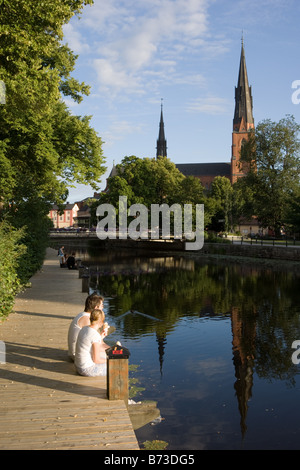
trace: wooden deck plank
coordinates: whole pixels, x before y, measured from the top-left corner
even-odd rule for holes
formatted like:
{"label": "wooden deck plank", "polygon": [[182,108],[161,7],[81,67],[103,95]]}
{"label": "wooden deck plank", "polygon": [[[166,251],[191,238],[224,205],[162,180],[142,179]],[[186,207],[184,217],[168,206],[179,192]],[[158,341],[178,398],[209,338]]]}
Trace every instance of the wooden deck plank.
{"label": "wooden deck plank", "polygon": [[106,377],[92,378],[81,377],[77,374],[72,363],[67,359],[67,332],[71,319],[83,309],[86,294],[81,292],[81,282],[77,272],[60,269],[54,250],[48,250],[43,269],[32,278],[32,287],[16,298],[15,311],[8,319],[0,324],[0,340],[6,344],[6,364],[0,364],[0,449],[23,450],[55,449],[114,450],[140,450],[125,403],[121,400],[111,401],[106,398]]}

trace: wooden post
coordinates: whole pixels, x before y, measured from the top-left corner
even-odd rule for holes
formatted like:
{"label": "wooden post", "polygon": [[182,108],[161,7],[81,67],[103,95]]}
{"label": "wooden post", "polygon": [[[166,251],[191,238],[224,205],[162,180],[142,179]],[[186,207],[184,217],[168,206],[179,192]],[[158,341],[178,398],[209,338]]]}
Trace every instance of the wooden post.
{"label": "wooden post", "polygon": [[110,400],[124,400],[127,407],[128,405],[128,359],[130,354],[129,351],[121,346],[116,345],[112,347],[107,350],[107,398]]}
{"label": "wooden post", "polygon": [[79,278],[82,278],[83,275],[85,270],[85,267],[81,265],[78,266]]}
{"label": "wooden post", "polygon": [[82,292],[89,292],[89,282],[90,278],[88,274],[84,274],[82,277]]}

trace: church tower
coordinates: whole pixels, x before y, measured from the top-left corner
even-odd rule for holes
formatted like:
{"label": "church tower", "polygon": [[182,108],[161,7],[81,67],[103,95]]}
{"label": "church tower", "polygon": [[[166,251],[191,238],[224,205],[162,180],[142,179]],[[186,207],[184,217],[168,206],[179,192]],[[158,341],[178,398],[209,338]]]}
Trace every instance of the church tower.
{"label": "church tower", "polygon": [[238,178],[245,175],[247,171],[247,167],[242,168],[240,161],[240,153],[243,141],[248,138],[248,132],[254,128],[253,108],[252,91],[249,85],[246,64],[243,38],[241,52],[239,73],[237,86],[235,89],[235,109],[233,122],[232,145],[231,170],[231,182],[232,184],[236,182]]}
{"label": "church tower", "polygon": [[163,113],[163,107],[161,103],[161,114],[159,128],[159,134],[157,142],[157,147],[156,158],[161,157],[167,157],[167,142],[165,138],[164,126]]}

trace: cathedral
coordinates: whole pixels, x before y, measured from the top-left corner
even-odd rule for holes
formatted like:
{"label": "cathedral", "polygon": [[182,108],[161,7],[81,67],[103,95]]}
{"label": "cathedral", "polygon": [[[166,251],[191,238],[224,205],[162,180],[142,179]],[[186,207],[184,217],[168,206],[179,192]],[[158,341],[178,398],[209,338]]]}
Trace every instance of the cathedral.
{"label": "cathedral", "polygon": [[[176,164],[176,167],[186,176],[193,176],[200,179],[205,189],[209,189],[214,178],[218,176],[228,177],[232,184],[236,182],[238,178],[244,175],[246,170],[241,167],[240,162],[240,152],[243,141],[247,139],[249,131],[254,128],[252,90],[249,85],[246,64],[244,45],[242,40],[240,63],[237,87],[235,87],[235,108],[233,121],[232,142],[231,161],[227,163],[190,163]],[[157,141],[156,154],[156,158],[161,157],[167,157],[167,143],[164,130],[163,110],[161,106],[161,112],[159,128],[159,133]]]}

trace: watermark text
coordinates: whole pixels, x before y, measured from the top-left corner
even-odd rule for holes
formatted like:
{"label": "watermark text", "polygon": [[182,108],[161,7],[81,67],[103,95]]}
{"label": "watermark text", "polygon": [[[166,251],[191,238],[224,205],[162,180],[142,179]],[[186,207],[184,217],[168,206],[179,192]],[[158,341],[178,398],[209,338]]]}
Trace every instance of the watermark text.
{"label": "watermark text", "polygon": [[6,364],[6,346],[4,342],[2,341],[0,341],[0,364]]}
{"label": "watermark text", "polygon": [[6,89],[5,84],[1,79],[0,81],[0,104],[6,104]]}
{"label": "watermark text", "polygon": [[295,340],[292,344],[292,349],[296,349],[292,355],[292,360],[293,364],[298,365],[300,362],[300,340]]}
{"label": "watermark text", "polygon": [[296,90],[292,93],[292,95],[291,100],[292,98],[292,103],[296,105],[300,104],[300,80],[294,80],[292,83],[292,88]]}
{"label": "watermark text", "polygon": [[[141,239],[148,239],[150,234],[150,239],[157,239],[161,236],[162,239],[180,239],[184,238],[189,241],[185,243],[185,250],[199,250],[203,247],[204,241],[204,204],[196,204],[194,208],[192,204],[183,204],[183,210],[180,204],[173,204],[171,207],[167,204],[151,204],[150,210],[144,204],[134,204],[127,208],[127,196],[119,196],[118,212],[113,205],[107,203],[99,205],[97,209],[96,214],[100,219],[97,225],[96,232],[99,239],[103,240],[108,238],[113,239],[127,239],[128,237],[134,240]],[[173,216],[172,220],[173,234],[171,238],[171,213]],[[194,211],[194,223],[195,229],[193,229],[193,209]],[[117,229],[117,213],[118,215],[118,232]],[[132,220],[128,223],[128,217]],[[149,216],[150,218],[150,229],[149,226]]]}

